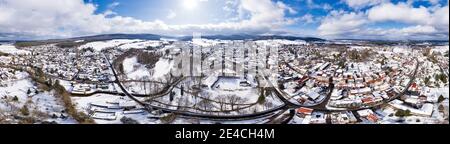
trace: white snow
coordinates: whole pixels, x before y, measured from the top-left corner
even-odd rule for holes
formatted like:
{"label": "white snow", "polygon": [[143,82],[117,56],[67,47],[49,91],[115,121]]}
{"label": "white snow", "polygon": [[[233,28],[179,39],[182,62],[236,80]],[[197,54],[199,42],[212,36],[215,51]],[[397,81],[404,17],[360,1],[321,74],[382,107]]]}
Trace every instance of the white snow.
{"label": "white snow", "polygon": [[[37,117],[47,121],[55,121],[60,124],[64,124],[77,123],[73,118],[69,117],[66,113],[61,112],[65,109],[61,100],[56,97],[55,96],[53,91],[47,92],[40,92],[37,94],[31,91],[30,95],[27,90],[36,88],[28,77],[28,74],[24,72],[15,72],[13,79],[6,81],[0,81],[0,111],[4,110],[9,111],[13,109],[13,107],[21,108],[25,104],[31,111],[37,111],[45,114]],[[6,99],[12,99],[13,97],[17,97],[17,101],[12,101],[14,102],[8,104],[6,101],[9,101]],[[58,118],[51,118],[52,114],[58,117]],[[67,118],[59,118],[63,114]]]}
{"label": "white snow", "polygon": [[22,50],[17,49],[14,45],[6,44],[8,45],[0,45],[0,52],[10,54],[19,55],[24,54],[28,54],[32,53],[30,51]]}
{"label": "white snow", "polygon": [[81,46],[80,45],[79,49],[93,48],[96,51],[100,51],[104,49],[111,48],[126,44],[136,42],[141,40],[133,40],[123,39],[119,39],[119,40],[101,41],[95,42],[91,42]]}
{"label": "white snow", "polygon": [[217,40],[201,39],[193,39],[192,42],[192,44],[205,47],[212,46],[216,45],[222,42],[223,41]]}
{"label": "white snow", "polygon": [[6,96],[11,97],[17,96],[20,104],[24,104],[26,102],[27,96],[28,98],[27,92],[29,88],[33,87],[33,85],[29,79],[24,79],[24,77],[28,76],[28,74],[23,72],[16,72],[15,76],[17,80],[7,81],[9,82],[1,82],[2,86],[0,86],[0,97]]}
{"label": "white snow", "polygon": [[119,47],[119,48],[124,50],[133,48],[136,49],[144,49],[148,47],[157,47],[161,46],[161,42],[159,41],[153,41],[149,40],[151,41],[142,41],[130,43],[124,44],[120,46]]}
{"label": "white snow", "polygon": [[448,87],[436,88],[430,88],[430,92],[429,94],[431,95],[440,96],[442,95],[443,97],[448,99],[449,97],[449,87],[447,86]]}
{"label": "white snow", "polygon": [[134,57],[128,58],[126,58],[123,62],[123,68],[124,72],[127,76],[129,79],[138,80],[144,77],[150,77],[150,71],[143,65],[137,62],[137,58],[135,55]]}
{"label": "white snow", "polygon": [[275,39],[273,40],[263,40],[255,41],[257,44],[264,45],[276,46],[281,45],[307,45],[309,44],[305,41],[301,40],[294,40],[296,41],[289,40],[279,39]]}
{"label": "white snow", "polygon": [[86,113],[89,109],[91,110],[98,111],[93,114],[95,122],[99,124],[120,124],[122,123],[120,119],[124,117],[132,118],[142,124],[151,124],[160,123],[159,120],[149,119],[148,117],[153,115],[139,108],[128,111],[126,111],[123,109],[109,109],[101,108],[93,106],[91,108],[90,104],[99,104],[110,105],[112,106],[116,104],[122,105],[131,103],[135,104],[135,102],[130,100],[128,97],[122,97],[113,95],[101,94],[97,94],[89,97],[73,97],[72,99],[76,105],[77,109]]}
{"label": "white snow", "polygon": [[160,59],[155,65],[154,71],[153,78],[159,78],[169,73],[172,68],[174,64],[173,62],[167,59],[161,58]]}
{"label": "white snow", "polygon": [[448,51],[449,51],[449,46],[448,45],[446,46],[435,46],[435,48],[431,50],[434,52],[440,53],[443,54]]}

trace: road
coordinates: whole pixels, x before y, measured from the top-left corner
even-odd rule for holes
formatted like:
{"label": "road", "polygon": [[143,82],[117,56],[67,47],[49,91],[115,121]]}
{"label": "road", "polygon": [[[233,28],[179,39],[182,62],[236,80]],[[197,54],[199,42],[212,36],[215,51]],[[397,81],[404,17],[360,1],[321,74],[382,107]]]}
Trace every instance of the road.
{"label": "road", "polygon": [[[363,109],[367,109],[367,107],[364,108],[340,110],[329,110],[325,108],[330,98],[331,93],[333,89],[333,85],[331,85],[329,95],[328,93],[327,98],[317,105],[313,106],[304,106],[295,104],[286,99],[285,93],[272,83],[269,81],[267,76],[262,77],[274,88],[274,92],[276,95],[284,104],[278,107],[265,111],[256,113],[241,115],[223,116],[203,114],[186,111],[180,111],[152,105],[146,102],[143,102],[135,97],[139,97],[128,92],[128,91],[122,84],[118,77],[117,73],[109,59],[104,55],[113,73],[115,80],[113,83],[116,83],[123,92],[123,94],[147,109],[149,112],[155,110],[160,110],[167,113],[173,113],[181,116],[188,117],[204,118],[220,120],[243,120],[259,118],[264,117],[276,117],[280,115],[287,110],[292,110],[301,107],[306,107],[311,108],[317,110],[330,112],[347,111],[351,111]],[[404,90],[394,97],[385,101],[387,103],[400,97],[406,93],[409,88],[412,84],[416,78],[420,64],[416,58],[417,64],[408,84]],[[294,117],[295,113],[290,113],[289,117],[285,119],[282,123],[287,123]],[[171,85],[167,91],[162,93],[167,93],[171,91],[180,81],[175,82],[177,83]]]}
{"label": "road", "polygon": [[[317,105],[311,106],[298,105],[290,102],[285,98],[289,97],[285,95],[282,91],[277,88],[275,88],[277,91],[277,95],[282,101],[286,103],[287,106],[291,108],[295,108],[304,107],[322,111],[331,112],[351,111],[355,111],[359,110],[372,108],[380,105],[377,105],[369,107],[359,108],[351,109],[339,110],[335,110],[327,109],[326,106],[331,96],[332,91],[334,87],[334,85],[331,85],[330,88],[329,94],[328,94],[326,99]],[[415,59],[417,63],[415,67],[415,69],[412,76],[411,75],[410,80],[409,82],[403,91],[391,98],[384,101],[386,102],[383,103],[387,103],[392,101],[404,95],[411,86],[415,79],[418,72],[418,70],[421,64],[420,63],[418,59]]]}
{"label": "road", "polygon": [[172,113],[183,116],[187,117],[191,117],[206,118],[213,119],[226,120],[231,119],[235,120],[238,119],[243,120],[248,119],[252,119],[260,117],[268,116],[275,112],[276,112],[285,108],[284,104],[278,107],[266,111],[249,114],[241,115],[220,116],[216,115],[212,115],[196,113],[191,112],[187,111],[183,111],[175,110],[157,106],[154,106],[147,103],[141,101],[136,98],[135,97],[135,96],[128,92],[128,91],[122,84],[119,79],[115,69],[109,59],[104,55],[105,58],[109,64],[115,78],[116,78],[116,82],[119,87],[124,93],[124,94],[132,100],[136,102],[140,105],[146,108],[146,110],[150,112],[154,110],[160,110],[166,113]]}

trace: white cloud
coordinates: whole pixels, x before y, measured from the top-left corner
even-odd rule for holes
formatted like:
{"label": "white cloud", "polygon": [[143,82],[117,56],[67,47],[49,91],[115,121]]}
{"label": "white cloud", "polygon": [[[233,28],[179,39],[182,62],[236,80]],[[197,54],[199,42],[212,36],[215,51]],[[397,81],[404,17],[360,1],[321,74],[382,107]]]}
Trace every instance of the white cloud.
{"label": "white cloud", "polygon": [[108,5],[108,9],[112,9],[111,10],[116,8],[116,7],[120,5],[120,3],[118,2],[114,2]]}
{"label": "white cloud", "polygon": [[[396,4],[390,3],[383,3],[372,7],[365,11],[348,12],[342,11],[334,11],[322,20],[321,24],[318,28],[319,35],[329,38],[361,38],[384,39],[448,39],[449,34],[449,9],[448,5],[444,6],[437,5],[429,8],[422,6],[415,7],[409,3],[403,3],[401,2]],[[402,23],[408,26],[395,27],[393,24],[392,28],[379,28],[377,24],[389,25],[396,23]]]}
{"label": "white cloud", "polygon": [[329,4],[327,3],[323,5],[322,8],[322,9],[327,10],[331,10],[334,8]]}
{"label": "white cloud", "polygon": [[429,23],[438,29],[442,31],[449,32],[449,7],[448,5],[443,7],[435,9],[433,12],[433,14],[430,20],[432,21]]}
{"label": "white cloud", "polygon": [[331,14],[323,19],[321,24],[318,28],[319,33],[320,35],[328,37],[339,36],[359,31],[368,21],[363,13],[348,12],[340,11],[332,11]]}
{"label": "white cloud", "polygon": [[441,0],[428,0],[430,3],[434,5],[439,4],[439,1]]}
{"label": "white cloud", "polygon": [[286,10],[291,14],[297,14],[297,11],[291,7],[287,6],[287,5],[280,1],[277,2],[278,7]]}
{"label": "white cloud", "polygon": [[80,0],[60,0],[56,1],[52,0],[42,0],[38,1],[32,0],[4,0],[0,8],[1,17],[0,20],[0,32],[5,33],[22,33],[34,35],[48,35],[53,36],[57,35],[66,36],[75,31],[82,32],[102,32],[106,27],[99,25],[105,22],[105,16],[102,14],[95,15],[93,14],[96,9],[95,5],[82,3],[84,2]]}
{"label": "white cloud", "polygon": [[305,1],[307,5],[308,8],[313,9],[322,9],[327,10],[327,11],[332,9],[331,5],[327,3],[319,4],[315,3],[314,0],[302,0],[300,1]]}
{"label": "white cloud", "polygon": [[412,26],[401,28],[382,29],[380,28],[370,28],[362,30],[357,33],[353,34],[354,37],[364,38],[375,39],[381,39],[379,38],[393,40],[416,39],[448,39],[448,33],[439,32],[438,30],[431,26],[426,26],[418,25],[416,26]]}
{"label": "white cloud", "polygon": [[437,31],[434,27],[430,26],[425,26],[419,25],[417,26],[407,27],[399,30],[399,32],[406,34],[431,34],[437,32]]}
{"label": "white cloud", "polygon": [[391,3],[387,3],[379,6],[374,7],[368,11],[368,16],[370,20],[375,21],[397,21],[407,23],[422,24],[426,24],[427,22],[431,17],[431,15],[427,8],[423,7],[423,6],[416,8],[412,7],[412,6],[405,3],[400,3],[396,5]]}
{"label": "white cloud", "polygon": [[262,23],[281,22],[285,21],[284,19],[286,7],[283,7],[278,4],[276,4],[270,0],[241,0],[240,7],[251,15],[250,22],[257,24],[258,23]]}
{"label": "white cloud", "polygon": [[448,32],[449,22],[449,9],[448,5],[440,7],[440,6],[427,8],[423,6],[417,7],[413,7],[412,5],[405,3],[391,4],[393,3],[387,3],[374,7],[368,11],[368,17],[371,21],[378,22],[392,21],[404,23],[408,24],[421,25],[432,26],[440,30]]}
{"label": "white cloud", "polygon": [[[3,0],[0,6],[0,33],[7,33],[31,35],[41,38],[65,37],[109,33],[148,33],[163,34],[186,35],[198,32],[213,34],[252,33],[266,33],[282,26],[291,24],[295,21],[293,19],[285,18],[286,12],[295,12],[292,8],[281,2],[274,2],[270,0],[240,0],[238,4],[242,12],[250,16],[235,22],[228,22],[205,24],[187,25],[170,25],[160,20],[149,21],[145,21],[129,17],[125,17],[115,14],[113,10],[120,3],[112,3],[109,8],[110,11],[105,11],[104,13],[96,14],[96,6],[90,3],[84,3],[83,0],[42,0],[38,1],[32,0]],[[177,16],[169,13],[168,18]],[[199,0],[203,2],[208,0]]]}
{"label": "white cloud", "polygon": [[314,17],[314,16],[310,14],[306,14],[299,19],[301,20],[308,24],[310,23],[314,23],[315,22]]}
{"label": "white cloud", "polygon": [[[114,12],[114,8],[121,4],[113,3],[108,6],[107,10],[102,13],[95,13],[97,7],[90,3],[85,3],[81,0],[0,0],[0,37],[16,35],[22,37],[28,37],[33,36],[40,39],[111,33],[149,33],[171,35],[187,35],[197,32],[209,34],[225,34],[248,33],[260,34],[286,32],[285,26],[300,22],[311,23],[320,21],[320,25],[317,29],[316,33],[327,38],[338,38],[349,37],[360,38],[364,37],[383,38],[448,38],[449,26],[449,9],[448,4],[444,6],[438,4],[428,7],[415,7],[407,3],[399,3],[393,4],[384,2],[370,6],[367,10],[354,9],[350,11],[333,11],[321,20],[316,19],[321,16],[306,14],[297,18],[289,18],[285,15],[298,13],[292,7],[279,1],[269,0],[229,0],[225,2],[234,20],[215,23],[174,25],[168,24],[161,20],[145,21],[130,17],[124,17]],[[407,27],[393,28],[377,28],[373,25],[392,21],[398,23],[406,23]],[[176,13],[172,11],[161,17],[169,19],[177,17]],[[311,0],[307,0],[311,5],[325,7],[325,5],[317,5]],[[363,4],[354,3],[355,6]]]}
{"label": "white cloud", "polygon": [[341,0],[345,3],[350,7],[355,9],[359,9],[375,5],[379,4],[388,0]]}
{"label": "white cloud", "polygon": [[167,19],[172,19],[176,17],[178,15],[172,10],[170,10],[167,16]]}

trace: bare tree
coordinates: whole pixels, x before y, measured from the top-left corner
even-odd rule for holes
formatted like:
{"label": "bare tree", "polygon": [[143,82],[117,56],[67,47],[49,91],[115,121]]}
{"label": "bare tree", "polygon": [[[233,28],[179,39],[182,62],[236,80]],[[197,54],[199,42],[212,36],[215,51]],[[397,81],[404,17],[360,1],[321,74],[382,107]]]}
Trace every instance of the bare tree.
{"label": "bare tree", "polygon": [[241,98],[235,95],[228,95],[227,98],[228,102],[231,106],[231,110],[233,111],[235,109],[235,105],[239,103],[238,102],[242,99]]}
{"label": "bare tree", "polygon": [[198,103],[199,108],[200,107],[205,111],[212,109],[213,107],[212,103],[210,99],[210,95],[206,95],[208,96],[204,96],[206,97]]}
{"label": "bare tree", "polygon": [[218,100],[221,112],[222,111],[223,111],[225,107],[226,99],[227,101],[226,97],[222,96],[219,96]]}
{"label": "bare tree", "polygon": [[273,107],[273,103],[269,101],[264,104],[265,110],[269,109]]}

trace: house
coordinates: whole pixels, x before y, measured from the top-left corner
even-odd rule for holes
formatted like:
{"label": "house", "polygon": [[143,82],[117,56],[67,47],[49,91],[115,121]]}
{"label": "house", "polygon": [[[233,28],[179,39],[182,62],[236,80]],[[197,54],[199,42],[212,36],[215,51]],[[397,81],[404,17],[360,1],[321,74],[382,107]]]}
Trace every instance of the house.
{"label": "house", "polygon": [[362,104],[369,105],[373,105],[374,103],[374,99],[371,97],[366,97],[364,98],[363,98],[360,100],[364,103]]}
{"label": "house", "polygon": [[357,121],[357,119],[353,113],[349,111],[346,111],[345,114],[346,114],[348,118],[350,123],[356,123]]}
{"label": "house", "polygon": [[341,108],[345,108],[360,107],[362,105],[362,101],[360,100],[338,100],[334,101],[330,101],[329,105],[333,107]]}
{"label": "house", "polygon": [[307,116],[304,117],[306,118],[303,118],[302,124],[310,124],[311,122],[312,115],[311,117],[311,115],[307,115]]}
{"label": "house", "polygon": [[309,108],[302,107],[297,109],[297,114],[310,115],[311,115],[314,110]]}
{"label": "house", "polygon": [[119,105],[120,108],[129,109],[131,109],[136,108],[136,104],[137,106],[136,102],[132,101],[127,101],[129,102],[120,102]]}
{"label": "house", "polygon": [[421,105],[422,103],[420,99],[418,98],[409,97],[405,99],[404,102],[412,105],[416,107],[422,106]]}
{"label": "house", "polygon": [[140,114],[146,112],[144,110],[140,109],[136,110],[123,111],[123,114]]}
{"label": "house", "polygon": [[374,123],[378,122],[379,119],[375,114],[371,113],[373,114],[369,114],[366,118],[370,121]]}
{"label": "house", "polygon": [[359,89],[354,89],[349,92],[354,95],[358,94],[362,94],[370,92],[370,87],[369,89],[363,88]]}
{"label": "house", "polygon": [[320,96],[320,94],[314,91],[312,91],[308,93],[307,96],[313,100],[315,100],[319,98]]}
{"label": "house", "polygon": [[326,124],[326,114],[321,112],[315,112],[311,115],[311,119],[310,124]]}
{"label": "house", "polygon": [[240,84],[241,87],[249,87],[252,85],[247,81],[241,81]]}
{"label": "house", "polygon": [[92,117],[92,118],[96,119],[107,120],[115,120],[117,119],[117,115],[114,113],[107,113],[97,112],[93,114]]}
{"label": "house", "polygon": [[361,117],[366,117],[370,115],[370,114],[374,114],[374,112],[370,109],[363,109],[365,110],[361,110],[357,111],[358,115]]}
{"label": "house", "polygon": [[343,97],[342,92],[343,94],[343,90],[338,90],[334,89],[331,95],[331,98],[329,99],[336,100],[341,99]]}
{"label": "house", "polygon": [[303,76],[299,81],[298,79],[298,83],[301,84],[305,83],[308,79],[309,81],[309,77],[307,76]]}
{"label": "house", "polygon": [[338,113],[334,113],[330,114],[332,124],[344,124],[353,123],[357,122],[357,120],[351,112],[340,112]]}
{"label": "house", "polygon": [[383,98],[381,97],[365,97],[361,99],[362,103],[367,106],[374,106],[382,103],[383,102]]}
{"label": "house", "polygon": [[403,105],[403,102],[399,100],[395,100],[389,103],[389,104],[395,108],[398,109],[405,110],[409,110],[411,113],[416,115],[430,117],[432,115],[433,111],[434,105],[429,103],[423,104],[423,106],[419,109],[418,109]]}
{"label": "house", "polygon": [[306,82],[306,86],[310,88],[314,87],[315,81],[316,80],[310,79]]}
{"label": "house", "polygon": [[381,91],[385,91],[391,87],[387,84],[383,84],[383,85],[376,86],[375,85],[374,90]]}

